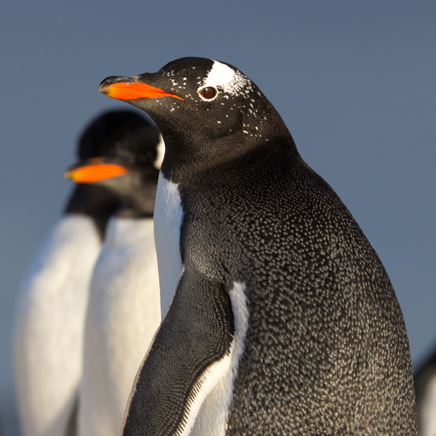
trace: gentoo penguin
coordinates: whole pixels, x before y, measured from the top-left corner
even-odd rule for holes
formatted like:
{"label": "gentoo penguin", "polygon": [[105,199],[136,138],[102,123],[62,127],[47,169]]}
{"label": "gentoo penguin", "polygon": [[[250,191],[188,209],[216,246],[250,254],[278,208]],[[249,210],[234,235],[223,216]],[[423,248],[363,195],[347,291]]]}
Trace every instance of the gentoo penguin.
{"label": "gentoo penguin", "polygon": [[[67,174],[77,182],[91,181],[109,189],[120,198],[122,206],[109,221],[104,242],[91,279],[90,294],[85,330],[83,374],[80,390],[79,431],[80,436],[118,436],[122,424],[125,408],[137,370],[161,321],[159,285],[153,226],[153,214],[159,170],[163,154],[163,142],[158,128],[150,124],[120,140],[112,151],[99,161],[94,159],[86,165],[80,165]],[[118,168],[125,168],[115,177],[110,176],[118,172]]]}
{"label": "gentoo penguin", "polygon": [[166,147],[159,180],[154,220],[161,286],[172,286],[174,296],[153,342],[138,372],[126,410],[123,435],[229,435],[417,435],[411,360],[406,329],[397,298],[382,263],[355,220],[330,186],[301,159],[292,137],[279,114],[254,83],[238,69],[226,63],[200,58],[183,58],[166,64],[160,71],[132,77],[110,77],[101,82],[100,91],[113,98],[124,100],[146,111],[161,130]]}
{"label": "gentoo penguin", "polygon": [[[82,369],[83,333],[90,277],[101,246],[102,239],[108,218],[120,205],[119,199],[105,188],[91,185],[76,186],[66,206],[64,215],[49,234],[30,267],[21,288],[15,321],[14,342],[14,358],[15,380],[21,425],[24,436],[63,436],[68,429],[69,434],[74,434],[74,410],[77,405],[77,390]],[[129,131],[145,124],[145,117],[133,111],[117,111],[106,112],[93,120],[80,137],[78,148],[78,156],[81,161],[103,154]]]}
{"label": "gentoo penguin", "polygon": [[419,436],[436,436],[436,349],[431,356],[422,363],[416,372],[414,377],[416,397],[418,417]]}

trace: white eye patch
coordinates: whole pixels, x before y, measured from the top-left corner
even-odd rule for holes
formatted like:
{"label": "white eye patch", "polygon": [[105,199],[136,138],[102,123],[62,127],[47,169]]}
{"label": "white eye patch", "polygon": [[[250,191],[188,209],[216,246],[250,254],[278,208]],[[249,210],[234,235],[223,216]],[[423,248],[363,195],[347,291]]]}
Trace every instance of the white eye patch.
{"label": "white eye patch", "polygon": [[206,87],[211,87],[223,92],[234,96],[241,95],[246,96],[246,91],[252,91],[251,81],[239,71],[235,70],[220,62],[214,61],[212,68],[200,87],[199,86],[198,91]]}

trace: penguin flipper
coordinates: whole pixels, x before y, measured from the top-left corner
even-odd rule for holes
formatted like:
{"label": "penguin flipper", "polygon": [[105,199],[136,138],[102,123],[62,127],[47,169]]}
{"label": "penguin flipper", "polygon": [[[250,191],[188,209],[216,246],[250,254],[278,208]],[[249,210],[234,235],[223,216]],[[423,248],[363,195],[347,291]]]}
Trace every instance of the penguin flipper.
{"label": "penguin flipper", "polygon": [[126,410],[122,431],[123,436],[137,436],[141,435],[154,436],[181,435],[189,434],[202,403],[230,366],[230,353],[234,337],[234,323],[230,298],[222,283],[211,280],[195,271],[184,269],[172,302],[149,350],[137,374]]}

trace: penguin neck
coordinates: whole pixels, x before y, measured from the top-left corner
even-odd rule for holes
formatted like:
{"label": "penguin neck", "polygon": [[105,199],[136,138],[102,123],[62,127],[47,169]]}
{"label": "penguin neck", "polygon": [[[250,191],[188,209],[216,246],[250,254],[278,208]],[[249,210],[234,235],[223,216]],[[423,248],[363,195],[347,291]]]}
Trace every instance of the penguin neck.
{"label": "penguin neck", "polygon": [[199,124],[204,124],[204,128],[192,128],[192,120],[183,121],[178,118],[174,123],[170,117],[162,117],[156,112],[151,114],[160,129],[165,142],[165,155],[161,169],[166,179],[178,184],[185,177],[209,170],[219,165],[227,165],[231,162],[239,160],[248,154],[264,152],[266,160],[272,155],[280,152],[280,145],[284,145],[298,159],[299,155],[292,136],[282,118],[266,98],[262,105],[256,108],[256,116],[248,112],[239,112],[232,115],[233,122],[227,130],[219,131],[209,128],[208,124],[211,120],[207,118],[199,120]]}
{"label": "penguin neck", "polygon": [[154,196],[151,202],[148,198],[142,199],[137,196],[128,199],[124,199],[122,206],[118,210],[116,214],[117,217],[123,219],[152,219],[154,212]]}
{"label": "penguin neck", "polygon": [[252,177],[254,168],[258,166],[273,168],[276,160],[279,165],[304,162],[299,154],[294,141],[289,131],[283,123],[283,128],[264,138],[243,138],[242,144],[237,142],[238,136],[231,137],[214,145],[202,145],[203,149],[214,151],[221,146],[224,152],[219,152],[207,159],[202,159],[200,155],[192,156],[188,159],[179,157],[178,149],[182,149],[185,145],[172,144],[170,139],[161,169],[164,178],[181,187],[186,183],[196,179],[202,179],[202,175],[210,175],[213,171],[226,173],[230,171],[238,172],[238,176],[246,172],[248,177]]}
{"label": "penguin neck", "polygon": [[64,214],[78,214],[90,217],[93,221],[96,227],[101,240],[103,240],[107,223],[111,215],[113,215],[120,206],[120,201],[117,196],[104,187],[90,184],[78,184],[74,189],[64,209]]}
{"label": "penguin neck", "polygon": [[153,216],[157,184],[157,180],[159,172],[157,169],[148,167],[141,169],[131,169],[126,174],[99,182],[100,186],[103,186],[110,190],[119,200],[120,208],[117,213],[118,216],[128,218],[152,218]]}

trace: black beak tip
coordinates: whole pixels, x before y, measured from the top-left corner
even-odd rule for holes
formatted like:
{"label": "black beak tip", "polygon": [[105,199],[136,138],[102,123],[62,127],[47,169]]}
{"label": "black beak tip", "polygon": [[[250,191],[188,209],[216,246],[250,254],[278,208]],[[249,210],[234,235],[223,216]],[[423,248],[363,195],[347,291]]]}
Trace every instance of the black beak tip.
{"label": "black beak tip", "polygon": [[109,76],[102,81],[99,86],[99,91],[105,94],[107,93],[105,92],[109,86],[119,81],[120,77],[116,76]]}

